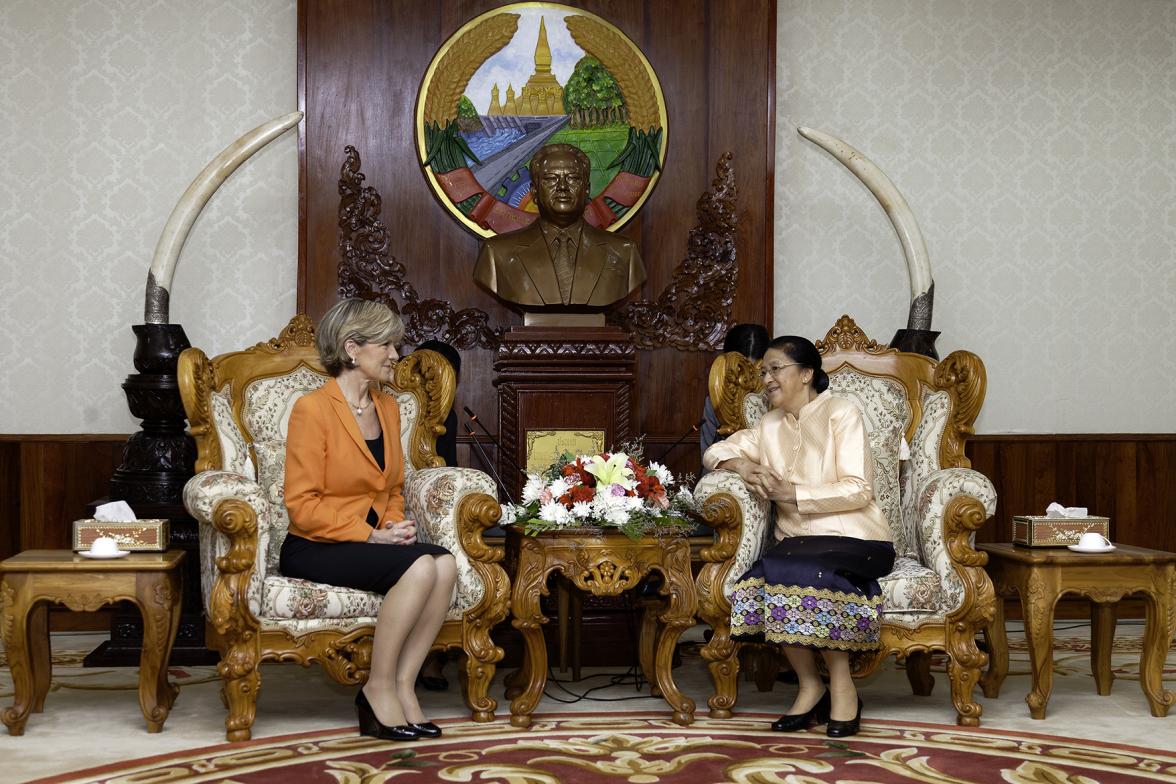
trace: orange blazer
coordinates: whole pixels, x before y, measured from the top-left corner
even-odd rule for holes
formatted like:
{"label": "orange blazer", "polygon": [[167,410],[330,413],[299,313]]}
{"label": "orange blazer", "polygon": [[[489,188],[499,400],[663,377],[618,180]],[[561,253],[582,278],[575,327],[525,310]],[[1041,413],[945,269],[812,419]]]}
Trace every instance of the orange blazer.
{"label": "orange blazer", "polygon": [[290,532],[308,539],[320,541],[366,541],[373,529],[366,521],[369,509],[376,508],[380,521],[404,519],[404,466],[400,438],[399,409],[394,399],[372,388],[371,394],[384,436],[385,469],[381,471],[362,436],[355,418],[336,380],[332,378],[323,387],[300,398],[295,404],[289,420],[286,447],[285,502],[290,518]]}

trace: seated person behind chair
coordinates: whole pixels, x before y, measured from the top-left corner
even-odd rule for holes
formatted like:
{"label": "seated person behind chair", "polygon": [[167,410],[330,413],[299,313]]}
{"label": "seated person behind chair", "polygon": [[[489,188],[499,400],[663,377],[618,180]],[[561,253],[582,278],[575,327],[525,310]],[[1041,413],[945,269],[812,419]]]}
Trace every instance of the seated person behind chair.
{"label": "seated person behind chair", "polygon": [[413,740],[438,737],[441,729],[425,719],[414,692],[415,679],[449,609],[456,580],[455,558],[443,547],[417,541],[415,523],[404,519],[404,457],[401,450],[399,409],[395,399],[381,392],[378,385],[389,380],[398,355],[396,345],[405,333],[401,319],[384,304],[349,298],[332,307],[318,325],[316,340],[323,367],[334,377],[296,402],[289,418],[284,498],[290,517],[289,533],[281,549],[280,570],[286,576],[384,594],[375,627],[369,678],[355,698],[361,734],[388,740]]}
{"label": "seated person behind chair", "polygon": [[[765,326],[757,324],[741,323],[733,326],[725,336],[722,353],[735,351],[752,360],[761,360],[771,338]],[[718,433],[719,424],[716,412],[708,393],[705,399],[700,434],[700,454],[704,454],[711,445],[726,438]],[[708,469],[704,466],[701,474],[707,473]]]}
{"label": "seated person behind chair", "polygon": [[645,269],[635,244],[625,237],[593,227],[582,219],[588,200],[591,162],[581,150],[567,143],[542,146],[530,161],[532,189],[540,217],[528,227],[487,239],[482,246],[474,271],[474,280],[504,300],[529,309],[574,306],[603,307],[623,298],[645,281]]}
{"label": "seated person behind chair", "polygon": [[[706,467],[736,471],[757,496],[776,503],[775,544],[737,581],[731,600],[731,638],[780,643],[801,684],[791,709],[771,725],[775,731],[796,731],[827,721],[827,736],[844,737],[858,733],[862,708],[850,672],[849,652],[878,648],[882,599],[878,579],[891,571],[895,557],[888,520],[874,500],[872,459],[861,412],[852,402],[831,396],[819,351],[803,337],[786,336],[773,339],[764,355],[762,376],[771,409],[754,428],[741,430],[713,446],[703,455]],[[824,689],[813,651],[821,652],[829,673],[829,690]],[[827,631],[803,631],[817,626]]]}

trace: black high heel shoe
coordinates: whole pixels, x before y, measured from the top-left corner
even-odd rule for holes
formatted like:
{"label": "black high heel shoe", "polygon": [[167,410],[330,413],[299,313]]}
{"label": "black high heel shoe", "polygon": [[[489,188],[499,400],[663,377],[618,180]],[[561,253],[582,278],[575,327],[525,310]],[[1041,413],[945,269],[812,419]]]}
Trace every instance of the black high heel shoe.
{"label": "black high heel shoe", "polygon": [[413,729],[421,738],[430,739],[441,737],[442,731],[440,727],[431,721],[420,723],[409,722],[407,726]]}
{"label": "black high heel shoe", "polygon": [[793,732],[807,729],[811,724],[821,724],[828,721],[831,702],[831,694],[827,689],[816,704],[806,712],[801,714],[784,714],[776,721],[772,723],[771,730],[779,732]]}
{"label": "black high heel shoe", "polygon": [[860,729],[860,721],[864,704],[859,696],[857,714],[852,720],[844,721],[829,719],[826,731],[827,737],[848,737],[857,734]]}
{"label": "black high heel shoe", "polygon": [[401,741],[414,741],[424,736],[409,724],[391,726],[383,725],[375,715],[373,710],[361,687],[356,696],[355,700],[360,734],[382,740]]}

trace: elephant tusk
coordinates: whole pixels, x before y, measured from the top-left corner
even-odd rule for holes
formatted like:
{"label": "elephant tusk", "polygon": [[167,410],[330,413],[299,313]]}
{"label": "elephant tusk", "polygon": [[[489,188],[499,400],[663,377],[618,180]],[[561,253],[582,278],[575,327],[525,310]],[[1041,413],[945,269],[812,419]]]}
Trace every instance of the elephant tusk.
{"label": "elephant tusk", "polygon": [[887,175],[858,150],[841,140],[823,132],[804,127],[798,127],[799,134],[826,150],[862,181],[879,202],[890,220],[899,239],[907,265],[911,294],[911,303],[908,316],[908,329],[930,330],[934,288],[929,259],[923,235],[907,202]]}
{"label": "elephant tusk", "polygon": [[296,111],[265,123],[241,136],[210,161],[188,187],[173,209],[157,243],[147,279],[144,316],[147,324],[168,324],[170,289],[178,259],[192,226],[215,191],[245,161],[270,142],[301,121],[304,113]]}

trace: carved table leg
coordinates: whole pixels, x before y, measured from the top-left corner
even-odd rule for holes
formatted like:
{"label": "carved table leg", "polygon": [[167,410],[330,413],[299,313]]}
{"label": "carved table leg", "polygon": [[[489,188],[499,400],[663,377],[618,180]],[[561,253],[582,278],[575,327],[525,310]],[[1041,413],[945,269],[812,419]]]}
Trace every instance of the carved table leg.
{"label": "carved table leg", "polygon": [[48,621],[48,602],[34,603],[28,617],[28,638],[30,662],[34,687],[32,712],[39,713],[43,711],[44,703],[51,681],[52,663]]}
{"label": "carved table leg", "polygon": [[1032,570],[1019,588],[1032,674],[1032,688],[1026,699],[1032,719],[1043,720],[1052,689],[1052,670],[1053,616],[1058,594],[1057,575],[1051,572],[1049,581],[1043,577],[1040,570]]}
{"label": "carved table leg", "polygon": [[1105,696],[1111,693],[1114,678],[1111,665],[1112,642],[1114,638],[1116,623],[1116,605],[1113,601],[1105,603],[1091,601],[1091,667],[1098,694]]}
{"label": "carved table leg", "polygon": [[136,602],[143,616],[144,634],[139,677],[139,698],[149,734],[160,732],[179,690],[169,683],[167,677],[167,665],[178,628],[180,613],[180,575],[178,571],[163,573],[139,574],[135,582]]}
{"label": "carved table leg", "polygon": [[566,673],[569,663],[569,638],[570,595],[572,589],[563,580],[558,580],[556,588],[557,594],[559,660],[559,673]]}
{"label": "carved table leg", "polygon": [[684,542],[678,542],[665,554],[664,583],[661,591],[668,599],[668,608],[661,617],[664,627],[657,646],[655,661],[655,675],[658,686],[670,706],[674,708],[673,721],[680,725],[688,725],[694,722],[695,701],[681,693],[674,682],[672,671],[673,654],[678,640],[685,629],[692,626],[697,609],[697,596],[690,568],[688,545]]}
{"label": "carved table leg", "polygon": [[512,625],[521,632],[524,640],[524,669],[527,679],[522,692],[511,701],[511,725],[522,728],[529,727],[531,723],[531,714],[538,703],[544,688],[547,676],[547,651],[541,624],[546,620],[540,611],[540,595],[543,590],[546,577],[544,548],[532,539],[527,539],[520,547],[519,560],[512,592]]}
{"label": "carved table leg", "polygon": [[989,666],[980,683],[985,698],[995,699],[999,697],[1000,690],[1008,672],[1009,654],[1005,621],[1004,596],[997,592],[993,622],[984,630],[989,649]]}
{"label": "carved table leg", "polygon": [[1152,589],[1144,593],[1146,625],[1140,668],[1140,683],[1149,704],[1151,715],[1158,717],[1166,717],[1172,705],[1176,703],[1176,693],[1163,688],[1162,677],[1167,653],[1176,628],[1176,617],[1173,612],[1173,598],[1170,588],[1173,570],[1170,566],[1167,570],[1154,569]]}
{"label": "carved table leg", "polygon": [[0,584],[0,598],[3,607],[0,623],[14,689],[14,701],[12,707],[4,710],[0,717],[8,729],[9,734],[15,736],[23,735],[28,715],[35,700],[35,683],[31,660],[32,649],[29,643],[29,595],[31,590],[28,574],[8,574]]}
{"label": "carved table leg", "polygon": [[651,696],[661,696],[655,677],[656,645],[662,631],[658,616],[663,610],[661,603],[645,598],[642,602],[642,612],[639,636],[639,661],[643,676],[651,688]]}

